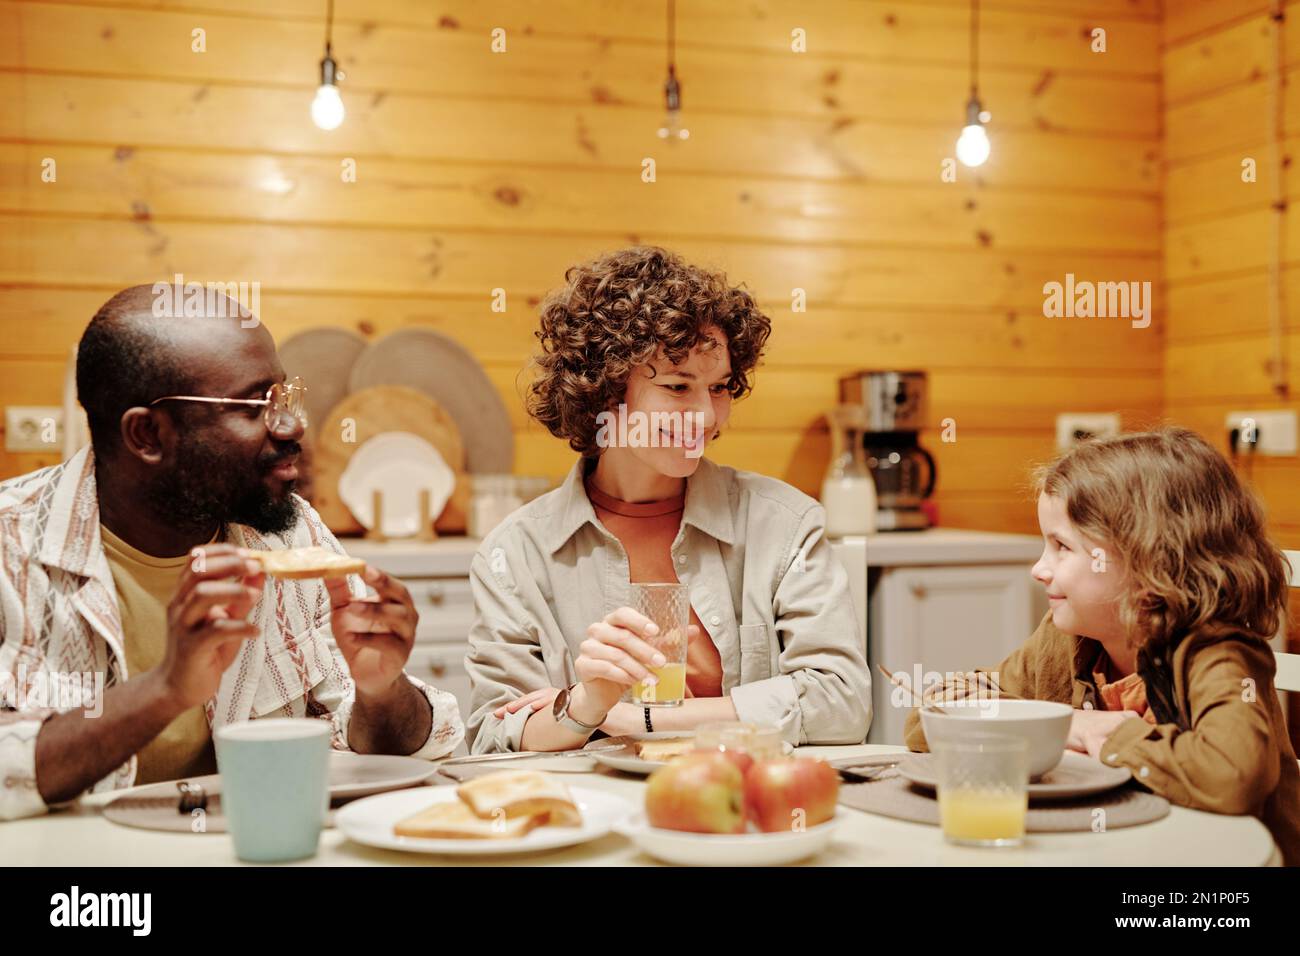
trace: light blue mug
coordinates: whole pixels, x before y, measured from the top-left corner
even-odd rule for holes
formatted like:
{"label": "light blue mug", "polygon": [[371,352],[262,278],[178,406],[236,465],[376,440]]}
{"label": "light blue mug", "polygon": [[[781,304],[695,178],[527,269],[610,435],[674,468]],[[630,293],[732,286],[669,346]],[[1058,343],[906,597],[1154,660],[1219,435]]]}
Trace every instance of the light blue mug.
{"label": "light blue mug", "polygon": [[221,783],[221,802],[238,858],[247,862],[279,862],[303,859],[315,855],[328,806],[327,782],[332,725],[328,720],[304,718],[270,718],[222,726],[213,734]]}

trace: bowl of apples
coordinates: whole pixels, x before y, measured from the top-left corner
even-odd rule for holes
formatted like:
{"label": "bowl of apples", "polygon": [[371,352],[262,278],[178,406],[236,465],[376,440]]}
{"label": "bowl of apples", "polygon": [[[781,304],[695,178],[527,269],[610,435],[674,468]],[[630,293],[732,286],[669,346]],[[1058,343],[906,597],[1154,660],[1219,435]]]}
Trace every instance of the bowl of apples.
{"label": "bowl of apples", "polygon": [[769,866],[803,861],[823,851],[830,843],[837,827],[838,773],[825,762],[814,758],[783,756],[754,758],[738,750],[698,751],[677,757],[648,777],[644,810],[614,828],[634,842],[644,853],[664,862],[686,865],[727,866]]}

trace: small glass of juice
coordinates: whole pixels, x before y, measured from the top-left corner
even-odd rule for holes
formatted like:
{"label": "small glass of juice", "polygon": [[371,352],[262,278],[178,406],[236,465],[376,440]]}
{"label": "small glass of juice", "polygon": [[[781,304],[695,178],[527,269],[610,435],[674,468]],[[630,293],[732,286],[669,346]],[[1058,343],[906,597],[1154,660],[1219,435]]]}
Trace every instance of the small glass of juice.
{"label": "small glass of juice", "polygon": [[781,757],[784,752],[779,727],[731,721],[701,724],[696,730],[695,747],[696,751],[715,751],[748,755],[751,761]]}
{"label": "small glass of juice", "polygon": [[647,641],[668,659],[663,666],[651,669],[657,680],[652,684],[637,682],[624,696],[624,700],[642,706],[678,707],[684,698],[686,689],[687,630],[690,619],[690,598],[687,586],[679,583],[633,583],[631,587],[631,607],[643,614],[658,625],[659,634]]}
{"label": "small glass of juice", "polygon": [[960,845],[994,847],[1016,846],[1023,843],[1027,811],[1028,749],[1025,739],[999,736],[977,736],[958,742],[935,742],[932,748],[937,762],[938,797],[941,826],[947,841]]}

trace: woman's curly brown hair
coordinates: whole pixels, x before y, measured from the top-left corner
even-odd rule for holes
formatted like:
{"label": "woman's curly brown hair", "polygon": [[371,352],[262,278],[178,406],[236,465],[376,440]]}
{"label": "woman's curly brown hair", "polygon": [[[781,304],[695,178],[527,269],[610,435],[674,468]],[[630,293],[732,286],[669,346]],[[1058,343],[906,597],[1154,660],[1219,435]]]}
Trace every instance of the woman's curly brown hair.
{"label": "woman's curly brown hair", "polygon": [[657,246],[638,246],[610,253],[566,270],[566,286],[549,294],[541,306],[540,353],[532,359],[537,376],[530,385],[526,403],[529,414],[585,457],[597,456],[597,414],[615,408],[624,398],[628,379],[635,368],[649,363],[661,349],[672,363],[683,363],[693,347],[712,348],[715,341],[707,332],[715,326],[726,338],[732,371],[727,387],[733,398],[741,398],[752,388],[750,378],[771,332],[771,322],[746,290],[728,284],[725,275],[688,264],[677,255]]}

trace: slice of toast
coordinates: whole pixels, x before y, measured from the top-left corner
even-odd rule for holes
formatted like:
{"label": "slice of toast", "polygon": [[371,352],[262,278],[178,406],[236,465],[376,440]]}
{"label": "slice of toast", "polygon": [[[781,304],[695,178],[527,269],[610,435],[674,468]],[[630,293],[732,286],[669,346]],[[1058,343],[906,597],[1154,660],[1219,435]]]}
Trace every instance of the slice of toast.
{"label": "slice of toast", "polygon": [[693,751],[695,744],[693,737],[679,737],[637,741],[635,745],[638,756],[648,762],[666,762],[673,758]]}
{"label": "slice of toast", "polygon": [[333,578],[362,573],[366,565],[365,560],[335,553],[320,547],[250,552],[250,556],[260,562],[266,573],[270,576],[287,579]]}
{"label": "slice of toast", "polygon": [[469,781],[459,786],[456,792],[478,817],[490,818],[499,810],[504,811],[506,818],[529,817],[540,814],[552,826],[582,826],[581,814],[564,783],[553,776],[539,771],[515,770],[489,774]]}
{"label": "slice of toast", "polygon": [[444,839],[505,839],[521,837],[547,820],[545,814],[509,818],[503,815],[480,817],[464,802],[458,800],[438,803],[395,824],[394,833],[399,836]]}

